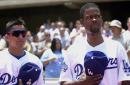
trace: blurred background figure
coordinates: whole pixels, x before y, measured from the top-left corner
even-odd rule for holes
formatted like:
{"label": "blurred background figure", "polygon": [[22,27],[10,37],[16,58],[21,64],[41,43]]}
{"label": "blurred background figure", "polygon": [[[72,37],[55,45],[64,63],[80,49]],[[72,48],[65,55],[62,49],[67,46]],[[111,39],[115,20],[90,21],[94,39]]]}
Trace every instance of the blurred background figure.
{"label": "blurred background figure", "polygon": [[125,47],[124,37],[123,36],[122,32],[123,28],[122,27],[122,23],[118,20],[112,20],[110,23],[110,27],[112,31],[112,39],[118,41]]}
{"label": "blurred background figure", "polygon": [[102,32],[103,37],[110,38],[112,37],[112,33],[110,27],[110,22],[108,21],[106,21],[103,23]]}
{"label": "blurred background figure", "polygon": [[80,43],[88,38],[87,37],[87,36],[85,27],[81,27],[80,29],[80,33],[75,39],[73,43],[73,44],[76,43]]}
{"label": "blurred background figure", "polygon": [[5,36],[0,35],[0,51],[5,49],[6,47],[7,49],[7,43],[5,37]]}
{"label": "blurred background figure", "polygon": [[81,20],[77,20],[75,23],[75,26],[70,33],[70,43],[72,44],[77,36],[80,34],[80,29],[82,26],[81,22],[79,21]]}
{"label": "blurred background figure", "polygon": [[41,25],[37,34],[37,35],[39,39],[39,41],[43,41],[44,40],[44,36],[45,26],[43,25]]}
{"label": "blurred background figure", "polygon": [[127,52],[129,59],[130,61],[130,17],[128,17],[127,22],[127,29],[123,34],[123,35],[125,39],[125,48]]}
{"label": "blurred background figure", "polygon": [[46,49],[45,50],[45,46],[43,42],[44,41],[39,41],[39,39],[37,35],[34,35],[33,40],[31,43],[33,50],[33,52],[31,52],[40,58],[43,53]]}
{"label": "blurred background figure", "polygon": [[43,66],[45,66],[45,78],[59,78],[61,70],[61,69],[63,62],[65,54],[65,52],[66,51],[62,50],[62,47],[60,39],[56,38],[55,37],[52,41],[51,46],[51,48],[45,51],[41,57],[41,61],[43,62]]}
{"label": "blurred background figure", "polygon": [[47,28],[44,33],[44,39],[41,43],[44,47],[45,50],[50,48],[51,46],[51,41],[52,41],[50,32]]}
{"label": "blurred background figure", "polygon": [[33,51],[33,49],[31,43],[33,40],[32,34],[30,30],[28,30],[26,36],[27,34],[27,39],[24,46],[24,49],[32,53]]}
{"label": "blurred background figure", "polygon": [[67,49],[70,45],[70,40],[68,34],[66,36],[65,32],[66,34],[66,29],[64,28],[60,28],[59,31],[60,33],[59,38],[61,41],[62,47],[64,50],[68,50]]}

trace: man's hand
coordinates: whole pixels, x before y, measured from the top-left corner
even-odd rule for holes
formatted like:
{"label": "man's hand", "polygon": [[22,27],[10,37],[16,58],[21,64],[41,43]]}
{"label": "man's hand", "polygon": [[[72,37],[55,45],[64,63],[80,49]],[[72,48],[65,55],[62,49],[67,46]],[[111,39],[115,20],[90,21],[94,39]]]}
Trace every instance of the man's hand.
{"label": "man's hand", "polygon": [[91,76],[87,76],[86,79],[84,79],[80,81],[70,82],[64,81],[60,82],[60,85],[99,85],[99,84],[101,81],[103,77],[102,75],[98,74],[97,75]]}
{"label": "man's hand", "polygon": [[85,81],[84,79],[84,81],[85,84],[83,85],[87,84],[85,85],[98,85],[101,81],[103,77],[101,76],[103,75],[98,74],[93,76],[87,76]]}
{"label": "man's hand", "polygon": [[130,85],[130,81],[129,80],[127,81],[122,81],[122,84],[120,85]]}
{"label": "man's hand", "polygon": [[[31,85],[31,79],[29,79],[29,81],[25,84],[27,85]],[[23,83],[21,79],[19,79],[19,85],[23,85]]]}
{"label": "man's hand", "polygon": [[20,80],[19,78],[19,85],[23,85],[21,78]]}

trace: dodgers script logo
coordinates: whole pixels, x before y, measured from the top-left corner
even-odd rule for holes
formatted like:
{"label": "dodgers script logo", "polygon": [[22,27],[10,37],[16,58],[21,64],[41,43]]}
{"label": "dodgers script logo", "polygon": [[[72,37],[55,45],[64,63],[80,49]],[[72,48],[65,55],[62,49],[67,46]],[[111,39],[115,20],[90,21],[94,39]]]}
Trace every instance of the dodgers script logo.
{"label": "dodgers script logo", "polygon": [[117,62],[118,62],[117,58],[109,58],[109,61],[107,69],[110,69],[117,68]]}
{"label": "dodgers script logo", "polygon": [[13,76],[12,77],[9,73],[5,73],[1,74],[0,72],[0,85],[2,84],[3,85],[10,84],[11,83],[16,84],[17,80],[17,77]]}
{"label": "dodgers script logo", "polygon": [[74,73],[76,74],[76,79],[79,80],[80,78],[80,76],[83,72],[83,66],[81,64],[77,64],[74,69]]}

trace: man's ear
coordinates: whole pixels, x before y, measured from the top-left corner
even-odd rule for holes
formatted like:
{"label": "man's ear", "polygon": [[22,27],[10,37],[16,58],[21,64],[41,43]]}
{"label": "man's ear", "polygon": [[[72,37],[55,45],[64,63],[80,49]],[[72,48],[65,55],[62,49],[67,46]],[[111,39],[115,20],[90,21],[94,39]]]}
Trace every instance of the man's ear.
{"label": "man's ear", "polygon": [[5,39],[7,42],[9,38],[8,34],[5,34]]}

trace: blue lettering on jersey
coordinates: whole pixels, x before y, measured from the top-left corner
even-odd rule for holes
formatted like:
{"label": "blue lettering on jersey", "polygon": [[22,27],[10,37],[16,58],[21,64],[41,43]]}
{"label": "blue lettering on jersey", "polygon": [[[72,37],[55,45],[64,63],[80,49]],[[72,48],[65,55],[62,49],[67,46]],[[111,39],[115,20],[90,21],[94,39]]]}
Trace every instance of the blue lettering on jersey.
{"label": "blue lettering on jersey", "polygon": [[67,71],[68,67],[68,66],[64,61],[61,69],[61,70],[65,72]]}
{"label": "blue lettering on jersey", "polygon": [[129,73],[130,73],[130,67],[128,63],[124,60],[122,60],[123,64],[123,66],[124,72]]}
{"label": "blue lettering on jersey", "polygon": [[117,58],[109,58],[109,62],[112,66],[113,64],[117,65]]}
{"label": "blue lettering on jersey", "polygon": [[80,76],[83,72],[83,66],[81,64],[77,64],[74,69],[74,73],[76,74],[76,79],[79,80],[80,78]]}
{"label": "blue lettering on jersey", "polygon": [[7,73],[3,73],[5,74],[0,74],[0,84],[1,85],[1,84],[4,85],[11,83],[14,83],[15,84],[17,80],[17,77],[13,76],[11,78],[11,75]]}
{"label": "blue lettering on jersey", "polygon": [[109,58],[109,61],[107,69],[110,69],[117,68],[117,58]]}

